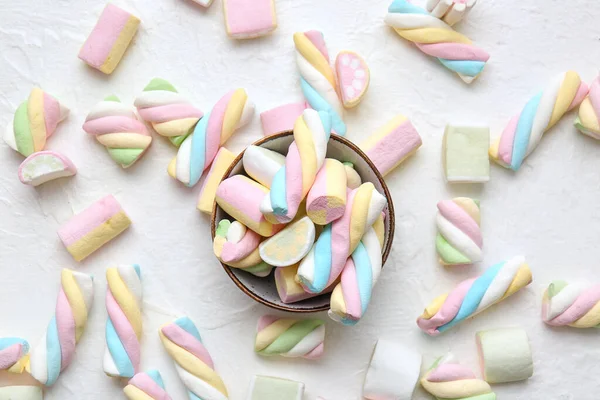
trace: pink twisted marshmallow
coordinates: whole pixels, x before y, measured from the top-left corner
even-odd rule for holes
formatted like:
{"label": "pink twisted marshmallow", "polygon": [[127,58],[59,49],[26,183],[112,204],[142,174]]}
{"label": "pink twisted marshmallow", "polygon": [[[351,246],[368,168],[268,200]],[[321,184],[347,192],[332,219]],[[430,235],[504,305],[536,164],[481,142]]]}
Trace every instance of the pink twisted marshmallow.
{"label": "pink twisted marshmallow", "polygon": [[600,284],[591,285],[587,284],[569,284],[564,281],[553,281],[544,293],[542,311],[542,319],[546,324],[554,326],[569,326],[577,328],[600,328]]}

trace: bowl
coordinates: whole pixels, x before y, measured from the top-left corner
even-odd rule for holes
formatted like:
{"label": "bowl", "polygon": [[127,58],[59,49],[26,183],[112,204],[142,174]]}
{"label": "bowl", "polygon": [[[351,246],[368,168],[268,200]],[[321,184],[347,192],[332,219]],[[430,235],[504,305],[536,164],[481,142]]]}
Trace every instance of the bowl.
{"label": "bowl", "polygon": [[[353,163],[356,170],[363,182],[372,182],[377,190],[384,195],[387,200],[387,205],[385,209],[385,232],[383,252],[384,265],[390,252],[394,235],[395,217],[392,199],[385,181],[373,163],[364,152],[360,150],[356,144],[338,135],[332,134],[328,143],[327,157]],[[330,293],[290,304],[286,304],[281,301],[278,294],[273,274],[272,272],[268,277],[261,278],[221,263],[222,267],[239,289],[256,301],[269,307],[284,311],[299,313],[319,312],[329,310]],[[252,144],[285,154],[293,140],[293,132],[286,132],[265,137]],[[225,218],[233,219],[219,207],[215,202],[211,219],[211,237],[214,241],[217,222]],[[235,159],[224,175],[223,180],[237,174],[246,175],[242,164],[243,151]]]}

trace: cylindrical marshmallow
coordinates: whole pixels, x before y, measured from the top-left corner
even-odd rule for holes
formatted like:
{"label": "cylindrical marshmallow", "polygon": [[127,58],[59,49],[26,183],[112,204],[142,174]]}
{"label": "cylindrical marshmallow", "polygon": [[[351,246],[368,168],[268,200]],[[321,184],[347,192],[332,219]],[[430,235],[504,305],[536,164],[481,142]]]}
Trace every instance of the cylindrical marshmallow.
{"label": "cylindrical marshmallow", "polygon": [[7,371],[13,373],[22,373],[29,361],[29,344],[25,339],[8,337],[6,338],[0,338],[0,371]]}
{"label": "cylindrical marshmallow", "polygon": [[375,345],[367,373],[364,381],[362,394],[365,399],[372,400],[392,399],[397,400],[407,400],[411,399],[414,390],[418,381],[421,368],[422,356],[411,348],[405,346],[401,344],[379,339]]}
{"label": "cylindrical marshmallow", "polygon": [[277,267],[287,267],[295,264],[305,257],[310,250],[314,242],[316,233],[315,224],[306,216],[286,226],[280,232],[260,243],[259,247],[260,257],[268,264]]}
{"label": "cylindrical marshmallow", "polygon": [[265,315],[259,319],[255,341],[255,352],[264,356],[270,356],[279,355],[285,357],[295,358],[300,357],[310,359],[316,359],[321,357],[324,351],[325,330],[325,326],[323,321],[316,319],[297,320],[293,319],[281,318],[269,315]]}
{"label": "cylindrical marshmallow", "polygon": [[476,0],[428,0],[426,4],[427,11],[437,18],[441,19],[449,25],[452,26],[461,21],[470,11],[476,5]]}
{"label": "cylindrical marshmallow", "polygon": [[243,165],[244,169],[249,176],[267,188],[270,188],[274,177],[285,163],[285,156],[274,151],[262,147],[251,145],[246,148],[243,157]]}
{"label": "cylindrical marshmallow", "polygon": [[288,103],[263,112],[260,115],[261,122],[264,136],[268,136],[285,132],[291,132],[297,119],[307,107],[306,103]]}
{"label": "cylindrical marshmallow", "polygon": [[24,184],[30,185],[34,187],[59,178],[73,176],[78,172],[73,162],[65,156],[53,151],[41,151],[32,154],[23,161],[19,167],[18,172],[19,180]]}
{"label": "cylindrical marshmallow", "polygon": [[324,164],[318,172],[314,182],[307,196],[306,202],[307,216],[316,224],[321,225],[325,225],[339,218],[344,214],[346,205],[347,177],[345,166],[340,161],[326,157]]}
{"label": "cylindrical marshmallow", "polygon": [[444,265],[461,265],[470,264],[481,261],[483,257],[482,249],[483,243],[482,235],[480,225],[480,210],[479,201],[464,197],[460,197],[449,200],[440,201],[437,205],[438,211],[436,222],[438,232],[436,239],[436,247],[439,257],[439,262]]}
{"label": "cylindrical marshmallow", "polygon": [[533,362],[531,349],[527,334],[523,329],[513,328],[479,331],[476,335],[477,346],[484,380],[491,384],[511,382],[525,380],[529,378],[533,375]]}
{"label": "cylindrical marshmallow", "polygon": [[146,372],[141,372],[137,374],[131,379],[129,381],[127,386],[123,390],[129,400],[171,400],[171,398],[166,391],[160,372],[156,370],[149,370]]}
{"label": "cylindrical marshmallow", "polygon": [[300,284],[295,280],[299,265],[294,265],[288,267],[276,268],[274,275],[276,285],[279,297],[284,304],[289,304],[316,297],[331,292],[337,284],[339,282],[336,281],[322,292],[320,293],[312,293],[306,292]]}
{"label": "cylindrical marshmallow", "polygon": [[200,189],[197,205],[197,209],[204,213],[211,214],[212,212],[218,186],[223,178],[227,170],[235,159],[236,155],[224,147],[221,147],[216,155]]}
{"label": "cylindrical marshmallow", "polygon": [[37,386],[7,386],[5,387],[0,387],[0,400],[43,400],[43,392],[41,387]]}
{"label": "cylindrical marshmallow", "polygon": [[600,328],[600,285],[591,283],[582,283],[570,284],[564,281],[553,281],[546,290],[543,297],[542,318],[545,323],[552,326],[569,326],[577,328]]}
{"label": "cylindrical marshmallow", "polygon": [[575,121],[575,125],[578,130],[587,135],[596,139],[600,140],[600,76],[594,80],[590,86],[588,97],[583,100],[579,108],[578,116]]}

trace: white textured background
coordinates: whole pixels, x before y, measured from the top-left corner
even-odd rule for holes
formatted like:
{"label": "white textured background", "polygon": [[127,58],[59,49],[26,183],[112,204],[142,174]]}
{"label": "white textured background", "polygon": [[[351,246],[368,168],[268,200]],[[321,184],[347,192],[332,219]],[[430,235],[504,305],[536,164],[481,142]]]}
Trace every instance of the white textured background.
{"label": "white textured background", "polygon": [[[494,135],[499,134],[511,116],[555,74],[575,68],[588,83],[600,68],[600,8],[595,0],[560,1],[554,0],[483,0],[458,28],[493,56],[480,79],[470,86],[406,43],[383,23],[389,0],[277,0],[279,27],[273,36],[239,43],[226,38],[219,0],[207,11],[185,0],[114,0],[143,19],[140,31],[115,73],[106,77],[77,60],[77,53],[104,6],[103,2],[88,0],[0,0],[0,124],[4,126],[35,84],[69,104],[73,113],[50,140],[48,148],[70,156],[81,171],[74,179],[51,183],[37,190],[20,184],[15,173],[22,158],[3,144],[0,148],[0,336],[23,336],[35,344],[53,313],[61,267],[75,268],[96,275],[95,307],[73,363],[46,396],[47,400],[123,398],[119,383],[103,375],[105,268],[116,263],[140,263],[143,269],[146,308],[142,368],[159,368],[174,399],[183,399],[186,395],[158,339],[157,328],[175,315],[188,314],[195,320],[234,400],[243,400],[252,374],[271,374],[306,382],[308,400],[320,395],[330,400],[358,400],[372,346],[379,336],[400,341],[434,357],[451,348],[465,364],[477,369],[474,335],[477,330],[520,325],[529,332],[535,360],[535,376],[527,382],[493,386],[500,399],[593,399],[600,386],[596,378],[600,372],[600,341],[596,330],[550,329],[540,321],[541,292],[551,279],[599,280],[600,172],[600,144],[574,131],[571,113],[548,134],[517,175],[493,165],[491,182],[481,186],[447,186],[443,180],[440,160],[442,132],[446,123],[489,124]],[[152,77],[165,77],[206,112],[223,93],[239,85],[246,88],[260,111],[301,98],[294,62],[292,32],[309,29],[323,30],[332,56],[344,48],[362,53],[372,69],[371,89],[359,108],[348,113],[349,138],[359,141],[399,112],[409,116],[423,137],[424,145],[415,156],[387,178],[398,211],[395,244],[365,319],[353,330],[328,323],[326,356],[319,362],[258,358],[252,351],[255,322],[267,310],[238,291],[212,256],[208,220],[194,209],[199,185],[191,191],[167,176],[165,169],[176,149],[157,136],[151,150],[133,168],[124,171],[110,160],[106,150],[80,129],[89,108],[111,92],[130,103]],[[435,339],[419,332],[414,321],[428,301],[491,264],[517,254],[526,254],[534,274],[534,284],[497,307]],[[481,198],[486,262],[466,269],[445,270],[436,263],[434,247],[436,201],[461,194]],[[132,229],[78,266],[58,241],[56,230],[68,217],[106,194],[114,193],[133,220]],[[262,135],[257,117],[250,126],[237,134],[229,147],[238,150]]]}

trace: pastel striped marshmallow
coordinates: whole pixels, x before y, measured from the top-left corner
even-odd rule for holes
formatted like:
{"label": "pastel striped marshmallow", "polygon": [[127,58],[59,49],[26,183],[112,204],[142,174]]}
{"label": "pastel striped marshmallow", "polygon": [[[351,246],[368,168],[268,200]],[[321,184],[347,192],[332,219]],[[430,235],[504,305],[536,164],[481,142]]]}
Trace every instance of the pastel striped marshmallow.
{"label": "pastel striped marshmallow", "polygon": [[579,109],[578,116],[575,121],[576,128],[581,132],[596,139],[600,140],[600,76],[591,83],[588,96],[582,101]]}
{"label": "pastel striped marshmallow", "polygon": [[141,271],[139,265],[124,265],[115,267],[107,268],[106,275],[108,285],[106,295],[106,307],[108,315],[105,334],[106,342],[106,348],[103,361],[103,369],[108,376],[130,378],[134,376],[139,370],[141,350],[140,341],[143,333],[142,320],[142,292]]}
{"label": "pastel striped marshmallow", "polygon": [[166,391],[162,376],[158,370],[147,370],[149,371],[137,373],[133,378],[129,380],[128,385],[123,390],[129,400],[171,400],[171,398]]}
{"label": "pastel striped marshmallow", "polygon": [[317,173],[315,180],[307,195],[306,202],[307,216],[316,224],[321,225],[325,225],[339,218],[344,214],[346,204],[347,178],[345,166],[340,161],[330,158],[326,158],[324,163]]}
{"label": "pastel striped marshmallow", "polygon": [[253,179],[265,187],[270,188],[274,178],[277,173],[285,163],[285,156],[272,150],[266,148],[253,145],[249,145],[244,152],[242,160],[245,172]]}
{"label": "pastel striped marshmallow", "polygon": [[89,312],[92,305],[94,291],[93,278],[89,275],[67,269],[63,269],[61,273],[61,287],[56,304],[55,313],[48,326],[44,337],[30,353],[30,364],[28,370],[35,379],[45,386],[51,386],[55,383],[59,376],[71,363],[75,354],[75,348],[81,337],[87,324]]}
{"label": "pastel striped marshmallow", "polygon": [[143,123],[139,121],[133,108],[124,104],[115,96],[110,96],[94,106],[88,115],[83,126],[83,130],[87,133],[95,137],[102,145],[106,147],[109,154],[112,159],[123,168],[128,168],[141,158],[152,142],[152,137]]}
{"label": "pastel striped marshmallow", "polygon": [[439,262],[444,265],[464,265],[482,261],[483,257],[482,251],[483,241],[480,225],[480,208],[479,201],[464,197],[460,197],[449,200],[444,200],[439,202],[437,206],[438,210],[436,221],[438,232],[436,239],[436,247],[439,257]]}
{"label": "pastel striped marshmallow", "polygon": [[285,132],[291,132],[298,117],[302,115],[303,111],[307,108],[307,104],[303,101],[298,103],[291,103],[282,105],[265,111],[260,114],[260,118],[264,136],[268,136]]}
{"label": "pastel striped marshmallow", "polygon": [[481,276],[463,281],[452,291],[435,299],[431,304],[426,307],[423,313],[417,320],[418,326],[429,335],[434,336],[446,331],[459,323],[480,313],[493,305],[502,301],[528,285],[532,280],[531,271],[523,256],[518,256],[488,268]]}
{"label": "pastel striped marshmallow", "polygon": [[387,204],[386,198],[377,191],[372,183],[368,182],[363,184],[359,188],[349,192],[344,215],[339,219],[326,226],[308,254],[301,262],[298,271],[297,279],[307,292],[320,293],[337,279],[341,273],[349,256],[354,252],[363,236],[375,222]]}
{"label": "pastel striped marshmallow", "polygon": [[228,400],[228,393],[224,383],[221,378],[216,372],[212,358],[203,344],[199,333],[193,322],[187,317],[182,317],[160,328],[159,335],[164,347],[174,362],[178,375],[187,389],[190,400]]}
{"label": "pastel striped marshmallow", "polygon": [[255,352],[264,356],[273,356],[277,355],[292,358],[296,358],[300,357],[310,359],[317,359],[321,357],[324,351],[325,330],[325,326],[323,321],[316,319],[311,319],[301,320],[282,318],[269,315],[265,315],[260,318],[258,322],[257,331],[255,342]]}
{"label": "pastel striped marshmallow", "polygon": [[115,198],[111,195],[108,195],[73,217],[66,223],[59,228],[58,235],[63,244],[76,261],[81,261],[110,241],[119,235],[130,226],[131,222],[127,215]]}
{"label": "pastel striped marshmallow", "polygon": [[344,136],[348,130],[343,118],[344,110],[343,105],[337,90],[337,85],[335,72],[330,63],[328,51],[325,43],[323,34],[319,31],[296,32],[293,37],[296,51],[296,61],[300,76],[301,89],[307,102],[311,108],[320,112],[325,112],[331,115],[331,128],[338,134]]}
{"label": "pastel striped marshmallow", "polygon": [[29,344],[26,340],[19,338],[8,337],[4,338],[0,338],[0,371],[6,371],[19,374],[23,372],[29,361]]}
{"label": "pastel striped marshmallow", "polygon": [[288,223],[295,217],[301,203],[305,198],[313,184],[320,169],[324,163],[330,134],[331,119],[329,114],[312,110],[305,110],[297,120],[294,127],[294,140],[289,147],[284,166],[274,175],[269,194],[261,201],[260,210],[271,223]]}
{"label": "pastel striped marshmallow", "polygon": [[531,98],[520,113],[511,119],[499,138],[490,148],[489,153],[493,160],[502,166],[517,171],[521,166],[526,158],[533,152],[540,142],[544,133],[555,125],[562,117],[566,113],[581,103],[589,92],[586,84],[582,82],[578,74],[573,71],[568,71],[555,77],[547,88]]}
{"label": "pastel striped marshmallow", "polygon": [[92,31],[80,50],[78,57],[88,65],[106,74],[111,74],[118,65],[137,31],[140,21],[138,18],[113,4],[108,3],[105,7],[100,17]]}
{"label": "pastel striped marshmallow", "polygon": [[39,88],[33,87],[27,100],[19,105],[14,115],[13,120],[8,123],[3,138],[7,145],[25,157],[27,157],[36,152],[44,150],[48,138],[53,135],[59,123],[65,119],[69,114],[69,110],[56,99]]}
{"label": "pastel striped marshmallow", "polygon": [[244,126],[250,121],[254,113],[254,105],[248,99],[245,89],[237,89],[222,97],[208,114],[198,122],[192,134],[185,139],[178,150],[177,156],[173,158],[168,168],[168,174],[190,188],[197,184],[204,170],[210,166],[219,149],[232,135],[235,131]]}
{"label": "pastel striped marshmallow", "polygon": [[384,243],[385,230],[383,218],[381,214],[372,227],[367,231],[354,251],[347,261],[341,274],[341,281],[334,289],[331,297],[329,314],[330,318],[345,325],[356,325],[364,315],[370,302],[373,290],[379,278],[382,268],[382,250]]}
{"label": "pastel striped marshmallow", "polygon": [[226,172],[237,156],[225,147],[221,147],[217,153],[205,178],[201,186],[198,198],[197,207],[198,210],[207,214],[212,214],[217,189]]}
{"label": "pastel striped marshmallow", "polygon": [[296,281],[296,277],[299,266],[298,264],[292,266],[279,268],[275,268],[274,277],[279,297],[284,304],[289,304],[312,298],[329,293],[334,289],[338,282],[336,281],[321,293],[310,293],[304,290],[304,288]]}
{"label": "pastel striped marshmallow", "polygon": [[415,44],[421,51],[430,56],[435,57],[447,68],[456,73],[465,83],[470,83],[481,74],[489,58],[489,54],[483,50],[473,45],[470,39],[452,29],[448,24],[434,16],[429,14],[426,10],[411,3],[407,0],[394,0],[388,9],[388,13],[385,18],[386,24],[390,26],[403,38]]}
{"label": "pastel striped marshmallow", "polygon": [[574,284],[570,284],[564,281],[558,280],[552,282],[545,291],[543,297],[542,318],[545,323],[552,326],[569,326],[577,328],[600,328],[600,284],[580,283]]}
{"label": "pastel striped marshmallow", "polygon": [[470,11],[476,4],[476,0],[428,0],[426,4],[427,11],[437,18],[441,19],[449,25],[452,26],[461,21]]}
{"label": "pastel striped marshmallow", "polygon": [[191,133],[198,122],[204,115],[202,111],[190,103],[188,99],[178,93],[177,89],[169,82],[161,78],[154,78],[150,82],[144,89],[142,93],[135,99],[134,104],[143,120],[150,123],[155,131],[160,135],[169,138],[172,144],[179,147],[186,137]]}

